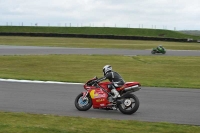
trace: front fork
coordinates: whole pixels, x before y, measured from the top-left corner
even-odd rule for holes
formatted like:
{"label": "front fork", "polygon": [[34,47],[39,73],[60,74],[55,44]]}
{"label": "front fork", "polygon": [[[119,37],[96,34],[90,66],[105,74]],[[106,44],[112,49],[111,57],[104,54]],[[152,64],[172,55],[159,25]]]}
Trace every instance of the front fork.
{"label": "front fork", "polygon": [[86,98],[89,92],[87,91],[81,93],[83,93],[82,99],[84,100],[88,99]]}

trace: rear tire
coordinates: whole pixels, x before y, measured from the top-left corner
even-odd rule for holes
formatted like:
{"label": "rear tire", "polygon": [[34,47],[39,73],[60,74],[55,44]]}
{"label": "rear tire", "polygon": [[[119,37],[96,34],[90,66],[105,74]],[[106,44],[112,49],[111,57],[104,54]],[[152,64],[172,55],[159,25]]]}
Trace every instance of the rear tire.
{"label": "rear tire", "polygon": [[75,107],[80,111],[85,111],[89,110],[92,106],[92,100],[90,96],[88,95],[85,100],[82,99],[83,93],[81,93],[76,97],[75,102]]}
{"label": "rear tire", "polygon": [[133,94],[129,94],[123,98],[122,101],[123,101],[122,104],[121,103],[118,107],[120,111],[124,114],[129,114],[129,115],[134,113],[138,110],[140,103],[139,104],[139,99]]}

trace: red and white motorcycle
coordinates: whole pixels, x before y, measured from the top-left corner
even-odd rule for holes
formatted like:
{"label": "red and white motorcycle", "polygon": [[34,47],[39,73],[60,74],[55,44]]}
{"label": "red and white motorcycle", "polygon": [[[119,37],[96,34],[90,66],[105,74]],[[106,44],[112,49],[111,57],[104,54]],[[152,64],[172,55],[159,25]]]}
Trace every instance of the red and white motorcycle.
{"label": "red and white motorcycle", "polygon": [[98,83],[93,81],[97,80],[97,77],[94,77],[94,78],[86,82],[83,87],[86,91],[83,92],[78,95],[75,100],[75,107],[80,111],[86,111],[90,109],[93,106],[94,109],[98,109],[111,110],[119,109],[123,114],[132,114],[136,112],[138,110],[139,106],[139,100],[136,95],[135,95],[132,93],[141,89],[141,84],[138,82],[126,82],[122,87],[116,88],[119,93],[121,97],[117,98],[118,99],[113,99],[113,95],[109,88],[108,90],[108,84],[109,86],[110,82],[102,82]]}

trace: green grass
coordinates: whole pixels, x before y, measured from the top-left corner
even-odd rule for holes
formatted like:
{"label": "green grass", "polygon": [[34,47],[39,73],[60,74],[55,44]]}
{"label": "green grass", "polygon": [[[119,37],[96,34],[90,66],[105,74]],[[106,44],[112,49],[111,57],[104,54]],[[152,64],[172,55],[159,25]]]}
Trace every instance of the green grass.
{"label": "green grass", "polygon": [[74,38],[58,38],[38,37],[14,37],[4,36],[0,36],[0,44],[9,45],[14,45],[33,46],[43,46],[62,47],[67,47],[96,48],[108,48],[127,49],[151,49],[154,47],[156,47],[161,44],[168,50],[168,49],[181,50],[200,50],[200,44],[198,43],[169,42],[153,41],[149,41],[129,40],[121,40],[101,39],[94,39]]}
{"label": "green grass", "polygon": [[124,77],[125,81],[137,81],[141,82],[142,86],[170,87],[191,88],[200,88],[200,61],[199,63],[200,57],[185,57],[163,56],[132,56],[134,57],[111,55],[113,56],[95,55],[32,55],[27,56],[0,56],[0,77],[3,78],[26,79],[39,80],[64,81],[71,82],[79,82],[83,83],[95,76],[102,77],[102,67],[107,64],[112,65],[114,70],[117,71]]}
{"label": "green grass", "polygon": [[0,32],[26,32],[31,33],[36,32],[43,33],[60,33],[79,34],[91,34],[95,35],[99,34],[104,35],[121,35],[140,36],[148,36],[159,37],[160,34],[164,34],[164,37],[175,38],[187,38],[200,39],[200,36],[189,35],[181,33],[177,31],[166,30],[156,29],[130,28],[118,28],[100,27],[52,27],[28,26],[0,26]]}
{"label": "green grass", "polygon": [[80,133],[134,133],[187,133],[199,133],[200,129],[200,128],[199,126],[183,125],[172,124],[164,122],[158,123],[143,122],[127,120],[122,120],[100,119],[93,118],[93,119],[88,118],[72,117],[62,116],[44,115],[30,114],[20,113],[16,113],[0,112],[0,133]]}

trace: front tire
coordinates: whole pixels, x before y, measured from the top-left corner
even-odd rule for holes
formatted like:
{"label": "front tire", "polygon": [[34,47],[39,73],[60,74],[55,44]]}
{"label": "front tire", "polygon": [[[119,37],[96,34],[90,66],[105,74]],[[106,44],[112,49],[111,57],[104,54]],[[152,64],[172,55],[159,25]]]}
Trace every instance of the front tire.
{"label": "front tire", "polygon": [[134,113],[138,110],[139,106],[140,102],[139,104],[139,99],[133,94],[129,94],[123,98],[122,101],[122,105],[121,103],[118,107],[120,111],[124,114],[129,114],[129,115]]}
{"label": "front tire", "polygon": [[92,106],[92,100],[90,96],[89,95],[86,97],[87,98],[83,100],[82,95],[83,97],[83,93],[81,93],[76,97],[75,102],[75,107],[80,111],[85,111],[89,110]]}
{"label": "front tire", "polygon": [[152,50],[151,53],[154,54],[157,52],[154,50]]}

